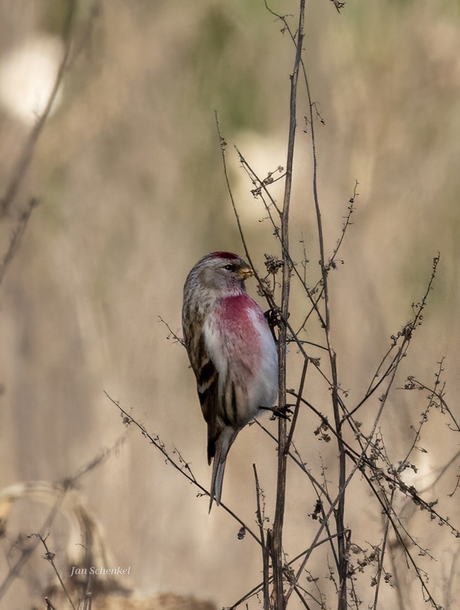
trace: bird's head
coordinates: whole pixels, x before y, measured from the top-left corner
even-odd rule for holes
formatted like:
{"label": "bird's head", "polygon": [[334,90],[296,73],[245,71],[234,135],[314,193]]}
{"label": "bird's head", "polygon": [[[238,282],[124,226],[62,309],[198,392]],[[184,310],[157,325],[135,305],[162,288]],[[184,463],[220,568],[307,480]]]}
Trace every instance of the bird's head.
{"label": "bird's head", "polygon": [[236,296],[246,291],[244,281],[254,273],[249,266],[242,258],[235,254],[228,252],[213,252],[200,260],[192,270],[190,275],[195,274],[198,282],[202,287],[210,291],[215,298],[219,298],[231,296]]}

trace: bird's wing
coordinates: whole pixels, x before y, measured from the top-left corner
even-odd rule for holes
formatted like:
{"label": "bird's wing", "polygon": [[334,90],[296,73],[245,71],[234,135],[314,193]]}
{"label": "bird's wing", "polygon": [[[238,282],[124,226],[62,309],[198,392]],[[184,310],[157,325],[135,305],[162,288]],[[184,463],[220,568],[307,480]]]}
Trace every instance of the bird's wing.
{"label": "bird's wing", "polygon": [[206,333],[208,332],[203,319],[198,319],[198,324],[191,325],[187,322],[190,318],[189,312],[183,318],[183,323],[185,344],[187,351],[197,382],[197,390],[203,415],[208,427],[208,463],[210,463],[216,452],[216,441],[222,430],[222,425],[217,422],[218,387],[219,383],[219,374],[206,346]]}
{"label": "bird's wing", "polygon": [[215,446],[216,440],[222,431],[222,427],[218,424],[217,417],[219,374],[206,349],[204,335],[201,335],[198,346],[199,364],[195,369],[194,367],[197,381],[197,389],[201,407],[204,418],[208,426],[208,444],[207,448],[208,458],[208,464],[211,460],[215,455],[216,450]]}

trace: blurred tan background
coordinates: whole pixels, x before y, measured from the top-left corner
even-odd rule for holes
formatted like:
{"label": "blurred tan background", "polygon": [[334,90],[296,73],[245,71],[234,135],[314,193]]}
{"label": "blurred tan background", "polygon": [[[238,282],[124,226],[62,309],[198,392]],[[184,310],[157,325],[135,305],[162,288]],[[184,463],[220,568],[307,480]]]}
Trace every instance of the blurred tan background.
{"label": "blurred tan background", "polygon": [[[201,483],[209,485],[210,472],[206,462],[206,433],[184,349],[172,340],[159,315],[179,334],[182,287],[187,272],[201,255],[216,249],[242,251],[223,176],[214,112],[227,141],[230,180],[255,264],[263,270],[263,253],[280,254],[261,203],[250,194],[251,184],[237,163],[234,142],[262,177],[285,163],[292,43],[261,1],[81,0],[77,5],[74,46],[56,109],[45,125],[10,218],[1,223],[1,257],[7,251],[16,218],[32,195],[39,198],[18,251],[0,287],[0,488],[24,480],[60,481],[114,442],[124,430],[118,411],[104,394],[105,390],[172,450],[178,448]],[[397,385],[410,373],[431,385],[438,361],[446,355],[447,399],[453,409],[460,384],[458,369],[460,142],[460,14],[455,0],[364,2],[349,0],[340,15],[329,1],[307,3],[305,59],[314,101],[325,124],[317,123],[319,183],[328,254],[334,249],[355,183],[359,181],[356,212],[340,256],[345,262],[333,275],[334,339],[343,389],[350,390],[350,405],[365,389],[390,339],[410,318],[412,302],[420,300],[430,275],[432,257],[441,250],[440,270],[425,315]],[[81,489],[101,523],[118,566],[130,566],[133,585],[143,594],[167,590],[229,606],[260,581],[260,553],[249,537],[237,541],[238,525],[218,509],[208,516],[208,503],[133,429],[117,454],[83,478]],[[0,11],[0,179],[4,192],[38,111],[40,91],[59,65],[66,1],[2,0]],[[242,432],[229,457],[223,499],[254,528],[255,499],[251,465],[256,460],[267,495],[267,514],[272,515],[276,455],[270,441],[254,426]],[[291,238],[294,257],[301,260],[304,239],[309,260],[307,281],[316,282],[318,255],[311,192],[309,140],[301,117],[307,113],[303,91],[300,97],[298,144]],[[398,393],[382,426],[395,460],[404,458],[426,398]],[[309,545],[316,529],[308,517],[316,502],[304,478],[291,473],[295,493],[288,509],[287,542],[291,558]],[[423,438],[429,455],[420,454],[419,473],[430,478],[457,453],[457,440],[435,413]],[[308,466],[320,477],[320,456],[333,469],[336,447],[326,447],[312,433],[319,421],[305,413],[298,442]],[[380,512],[355,511],[370,501],[357,493],[351,500],[349,522],[366,514],[370,537],[379,541]],[[42,53],[45,61],[18,81],[8,80],[7,65],[27,49],[25,66]],[[454,486],[458,459],[433,493],[440,497],[440,512],[460,521],[445,496]],[[449,573],[458,543],[442,529],[445,542],[439,549],[438,576]],[[300,321],[308,303],[294,290],[293,319]],[[296,1],[274,1],[274,11],[297,14]],[[315,576],[327,576],[327,566],[314,565]],[[433,524],[429,546],[440,537]],[[299,383],[295,364],[290,385]],[[19,593],[11,590],[8,608]],[[319,337],[314,324],[308,337]],[[420,517],[424,532],[430,519]],[[315,379],[309,397],[316,397]]]}

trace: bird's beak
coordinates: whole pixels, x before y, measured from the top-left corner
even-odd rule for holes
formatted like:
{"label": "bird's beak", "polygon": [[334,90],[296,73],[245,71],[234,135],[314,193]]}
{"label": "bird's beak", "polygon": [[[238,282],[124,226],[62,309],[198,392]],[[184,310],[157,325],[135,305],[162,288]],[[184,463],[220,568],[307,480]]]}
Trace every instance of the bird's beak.
{"label": "bird's beak", "polygon": [[254,275],[253,271],[248,267],[244,267],[240,269],[238,273],[240,279],[244,281],[245,280],[250,277]]}

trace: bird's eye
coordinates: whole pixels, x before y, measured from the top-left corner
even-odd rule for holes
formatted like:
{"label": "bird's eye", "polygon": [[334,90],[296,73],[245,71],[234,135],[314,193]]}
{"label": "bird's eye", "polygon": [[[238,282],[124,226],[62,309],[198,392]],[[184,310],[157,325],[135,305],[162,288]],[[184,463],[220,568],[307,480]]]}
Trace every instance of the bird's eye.
{"label": "bird's eye", "polygon": [[234,267],[232,266],[234,265],[228,264],[223,267],[223,268],[229,271],[232,271]]}

